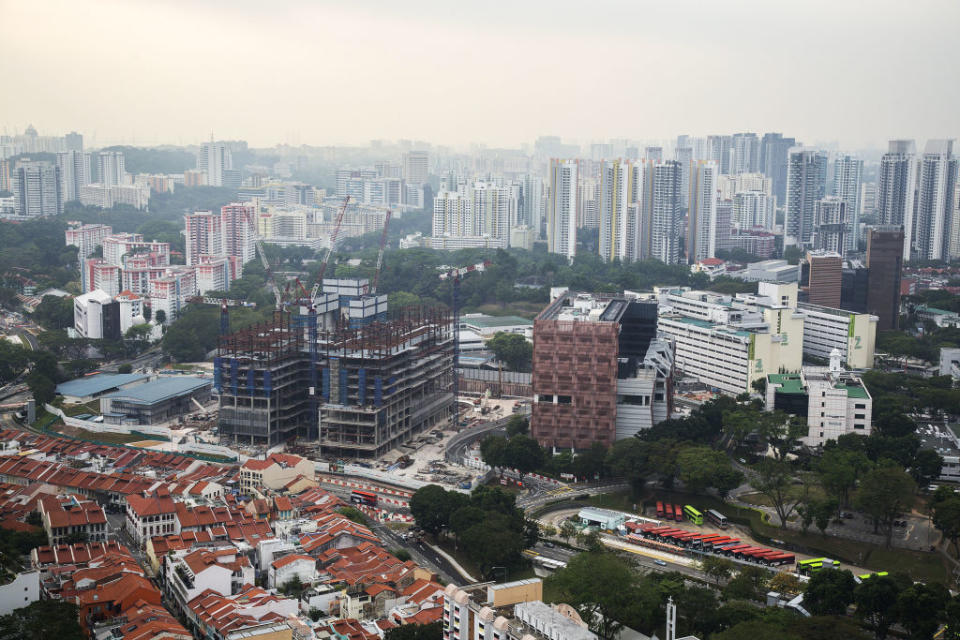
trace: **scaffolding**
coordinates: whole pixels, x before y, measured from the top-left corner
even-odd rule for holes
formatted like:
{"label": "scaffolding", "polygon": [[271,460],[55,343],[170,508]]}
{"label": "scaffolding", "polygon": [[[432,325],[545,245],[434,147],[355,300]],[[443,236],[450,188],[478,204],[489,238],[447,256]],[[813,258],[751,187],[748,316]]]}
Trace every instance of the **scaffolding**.
{"label": "scaffolding", "polygon": [[391,312],[385,319],[358,326],[331,300],[331,304],[302,307],[299,314],[278,311],[271,322],[258,325],[221,337],[214,363],[214,384],[220,395],[220,435],[241,443],[273,445],[296,438],[320,444],[321,452],[344,458],[375,458],[418,434],[447,422],[453,400],[453,364],[454,342],[452,318],[446,309],[411,307]]}

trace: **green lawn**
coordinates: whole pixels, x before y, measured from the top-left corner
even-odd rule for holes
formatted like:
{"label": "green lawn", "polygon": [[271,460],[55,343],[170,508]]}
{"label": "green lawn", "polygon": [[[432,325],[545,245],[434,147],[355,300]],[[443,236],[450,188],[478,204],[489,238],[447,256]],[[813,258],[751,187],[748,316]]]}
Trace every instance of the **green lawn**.
{"label": "green lawn", "polygon": [[66,427],[61,421],[51,427],[51,430],[66,435],[94,442],[106,444],[125,444],[146,440],[145,436],[136,434],[129,434],[93,432],[85,429]]}

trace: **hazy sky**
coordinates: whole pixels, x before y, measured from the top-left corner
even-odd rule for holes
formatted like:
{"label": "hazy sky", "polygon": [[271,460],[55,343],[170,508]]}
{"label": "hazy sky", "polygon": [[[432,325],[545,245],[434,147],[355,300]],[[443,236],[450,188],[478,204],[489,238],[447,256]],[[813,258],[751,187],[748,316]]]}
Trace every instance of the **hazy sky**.
{"label": "hazy sky", "polygon": [[9,134],[33,123],[43,135],[78,130],[100,145],[119,142],[192,144],[206,138],[245,139],[257,147],[283,142],[325,145],[411,137],[446,144],[517,145],[548,133],[585,142],[613,137],[652,139],[742,131],[782,131],[808,142],[836,140],[848,148],[884,144],[887,139],[960,136],[960,3],[956,0],[689,0],[417,1],[357,0],[353,2],[274,0],[0,0],[0,124]]}

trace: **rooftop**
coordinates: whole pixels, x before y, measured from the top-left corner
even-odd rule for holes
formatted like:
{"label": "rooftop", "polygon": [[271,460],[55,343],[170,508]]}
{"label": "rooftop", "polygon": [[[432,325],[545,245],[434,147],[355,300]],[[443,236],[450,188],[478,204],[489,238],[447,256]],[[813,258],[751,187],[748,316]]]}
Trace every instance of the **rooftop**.
{"label": "rooftop", "polygon": [[107,374],[101,373],[93,376],[73,380],[57,385],[56,390],[58,394],[71,396],[82,397],[96,395],[112,389],[148,378],[147,374]]}
{"label": "rooftop", "polygon": [[805,394],[806,392],[801,376],[798,374],[768,374],[767,378],[768,384],[778,384],[782,386],[779,392],[791,394]]}
{"label": "rooftop", "polygon": [[524,318],[510,315],[506,316],[493,316],[482,314],[469,314],[461,317],[461,323],[472,325],[482,328],[490,328],[508,326],[525,325],[532,326],[532,322]]}
{"label": "rooftop", "polygon": [[867,399],[869,396],[866,390],[861,385],[840,383],[834,387],[838,389],[846,389],[848,397],[853,398]]}
{"label": "rooftop", "polygon": [[206,386],[212,386],[212,379],[187,376],[173,376],[169,377],[162,377],[155,380],[126,389],[107,394],[106,398],[119,398],[130,402],[147,404],[160,402],[178,396],[190,393]]}

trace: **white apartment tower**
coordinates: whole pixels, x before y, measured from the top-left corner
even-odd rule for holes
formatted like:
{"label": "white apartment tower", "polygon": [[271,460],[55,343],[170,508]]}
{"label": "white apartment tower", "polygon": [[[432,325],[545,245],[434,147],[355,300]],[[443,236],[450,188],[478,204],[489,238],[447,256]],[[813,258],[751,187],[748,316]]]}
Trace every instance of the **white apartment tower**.
{"label": "white apartment tower", "polygon": [[847,154],[841,154],[835,160],[833,178],[833,195],[840,199],[845,205],[847,230],[844,239],[844,250],[849,251],[857,250],[859,239],[859,221],[861,186],[863,167],[863,160]]}
{"label": "white apartment tower", "polygon": [[91,183],[90,170],[90,164],[91,158],[90,153],[79,151],[66,151],[57,154],[57,166],[60,172],[61,190],[64,202],[79,200],[81,188]]}
{"label": "white apartment tower", "polygon": [[619,160],[602,162],[601,167],[599,205],[600,220],[599,249],[601,258],[606,261],[618,259],[624,262],[637,260],[639,256],[639,246],[640,222],[636,214],[638,207],[630,207],[642,199],[645,164]]}
{"label": "white apartment tower", "polygon": [[106,187],[119,186],[127,183],[126,176],[124,153],[116,151],[101,151],[98,155],[98,167],[99,173],[98,177],[99,183]]}
{"label": "white apartment tower", "polygon": [[432,233],[433,237],[451,236],[451,237],[480,235],[480,230],[474,223],[472,212],[472,200],[465,194],[454,191],[440,191],[434,198]]}
{"label": "white apartment tower", "polygon": [[15,215],[22,217],[33,217],[58,215],[63,212],[63,201],[59,171],[58,167],[47,162],[24,160],[18,162],[12,177]]}
{"label": "white apartment tower", "polygon": [[650,203],[651,236],[650,237],[651,257],[667,264],[677,264],[680,260],[680,235],[682,223],[682,211],[680,207],[680,179],[681,167],[677,161],[666,161],[652,164],[652,196]]}
{"label": "white apartment tower", "polygon": [[702,161],[690,167],[689,172],[681,166],[681,174],[688,173],[690,189],[687,237],[687,260],[691,265],[702,259],[715,257],[717,246],[717,181],[718,167],[713,161]]}
{"label": "white apartment tower", "polygon": [[911,260],[914,228],[914,208],[916,192],[917,168],[914,140],[890,140],[888,147],[888,152],[882,156],[879,169],[876,196],[876,211],[879,223],[883,225],[895,225],[904,227],[904,260]]}
{"label": "white apartment tower", "polygon": [[953,154],[953,140],[928,140],[924,153],[919,162],[919,173],[913,243],[913,259],[928,260],[949,260],[958,256],[954,251],[960,253],[960,247],[952,243],[955,191],[957,176],[957,159]]}
{"label": "white apartment tower", "polygon": [[403,159],[403,174],[404,178],[408,183],[417,184],[422,184],[427,182],[429,170],[429,156],[427,151],[411,151],[404,154]]}
{"label": "white apartment tower", "polygon": [[224,142],[209,141],[201,144],[197,159],[197,169],[205,173],[207,177],[207,186],[223,186],[224,171],[232,168],[232,157],[229,149]]}
{"label": "white apartment tower", "polygon": [[221,208],[221,227],[223,236],[222,245],[223,255],[237,257],[244,265],[256,258],[254,217],[256,208],[251,204],[233,203]]}
{"label": "white apartment tower", "polygon": [[185,216],[186,265],[194,265],[200,262],[200,256],[223,256],[223,245],[224,237],[222,225],[222,215],[217,215],[209,211],[199,211]]}
{"label": "white apartment tower", "polygon": [[481,234],[497,239],[508,240],[512,221],[516,219],[517,211],[517,199],[514,195],[511,188],[497,185],[491,182],[475,182],[473,189],[473,215],[481,229]]}
{"label": "white apartment tower", "polygon": [[579,163],[575,160],[562,160],[552,159],[550,165],[550,193],[546,213],[546,227],[548,252],[561,254],[572,260],[576,253],[576,239],[579,199],[578,189],[579,171]]}

